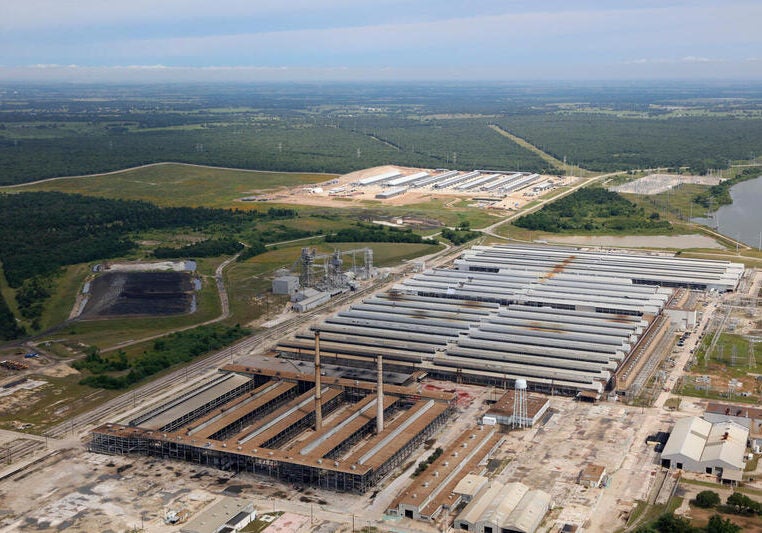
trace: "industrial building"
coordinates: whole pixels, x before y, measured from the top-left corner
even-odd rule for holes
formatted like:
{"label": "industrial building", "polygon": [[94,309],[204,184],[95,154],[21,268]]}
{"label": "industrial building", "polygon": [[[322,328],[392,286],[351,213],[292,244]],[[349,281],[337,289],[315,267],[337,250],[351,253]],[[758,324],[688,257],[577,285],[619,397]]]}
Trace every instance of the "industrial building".
{"label": "industrial building", "polygon": [[[529,389],[570,394],[585,391],[598,394],[620,382],[627,384],[641,367],[651,344],[665,337],[669,324],[661,315],[673,298],[673,287],[734,290],[741,279],[743,265],[722,261],[699,260],[631,253],[597,253],[570,248],[504,245],[474,247],[454,261],[454,267],[425,271],[328,318],[318,327],[323,334],[324,349],[344,364],[364,366],[380,352],[388,363],[404,371],[420,370],[441,378],[507,387],[517,379],[526,379]],[[298,358],[312,358],[313,331],[300,331],[294,338],[282,340],[277,349],[282,355]]]}
{"label": "industrial building", "polygon": [[[533,174],[509,171],[498,171],[476,170],[465,171],[442,169],[434,171],[420,171],[405,175],[401,170],[390,170],[376,174],[357,180],[354,184],[363,187],[371,187],[392,188],[386,191],[381,190],[376,194],[376,198],[387,199],[404,193],[409,187],[416,188],[426,188],[439,191],[448,189],[459,192],[465,192],[477,190],[488,191],[502,196],[537,184],[542,177],[538,174]],[[335,193],[345,191],[337,189],[331,190]]]}
{"label": "industrial building", "polygon": [[454,394],[390,385],[382,385],[380,363],[376,383],[321,376],[319,355],[313,375],[234,365],[223,366],[218,377],[175,399],[142,413],[126,425],[106,423],[92,431],[88,449],[95,452],[120,455],[135,454],[188,461],[225,470],[256,472],[290,482],[347,492],[363,493],[371,488],[406,459],[408,455],[443,425],[453,409]]}
{"label": "industrial building", "polygon": [[365,186],[383,183],[394,178],[401,176],[401,172],[396,170],[392,170],[378,174],[377,174],[358,180],[357,184],[361,186]]}
{"label": "industrial building", "polygon": [[752,448],[758,454],[762,445],[762,409],[748,405],[730,404],[726,404],[714,402],[709,402],[703,415],[704,419],[713,423],[727,421],[732,421],[748,429]]}
{"label": "industrial building", "polygon": [[273,294],[282,295],[293,295],[299,290],[299,277],[287,274],[274,278],[272,285],[272,290]]}
{"label": "industrial building", "polygon": [[224,497],[200,513],[200,514],[191,521],[180,528],[180,533],[237,533],[256,518],[256,512],[251,502],[245,500],[228,497]]}
{"label": "industrial building", "polygon": [[483,418],[483,424],[498,424],[508,426],[518,425],[520,427],[531,427],[538,423],[548,411],[550,404],[549,399],[545,396],[530,393],[526,396],[523,416],[517,416],[516,401],[516,390],[509,389],[492,405],[488,409]]}
{"label": "industrial building", "polygon": [[502,442],[503,437],[492,428],[481,426],[476,428],[468,428],[437,458],[420,474],[416,477],[414,482],[395,498],[387,512],[388,513],[418,520],[434,522],[443,510],[452,510],[460,504],[462,498],[455,489],[466,476],[483,473],[486,460]]}
{"label": "industrial building", "polygon": [[598,488],[604,486],[606,475],[606,470],[605,466],[590,463],[581,471],[578,480],[579,484],[588,488]]}
{"label": "industrial building", "polygon": [[383,191],[376,194],[374,198],[381,199],[387,199],[402,195],[407,191],[407,187],[403,186],[400,186]]}
{"label": "industrial building", "polygon": [[715,474],[724,480],[739,481],[745,466],[744,459],[749,433],[749,429],[732,421],[711,422],[699,417],[687,417],[677,421],[664,448],[661,458],[662,466],[700,473]]}
{"label": "industrial building", "polygon": [[516,482],[504,485],[498,482],[493,482],[489,487],[485,489],[467,505],[454,521],[454,529],[476,533],[535,533],[551,506],[551,498],[549,494],[541,490],[530,490],[526,485]]}

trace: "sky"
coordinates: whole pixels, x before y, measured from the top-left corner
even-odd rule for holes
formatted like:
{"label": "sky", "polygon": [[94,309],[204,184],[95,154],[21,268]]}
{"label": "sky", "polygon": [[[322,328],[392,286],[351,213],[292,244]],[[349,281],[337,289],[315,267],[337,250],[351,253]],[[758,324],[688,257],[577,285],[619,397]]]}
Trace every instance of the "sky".
{"label": "sky", "polygon": [[762,1],[746,0],[282,0],[0,0],[0,80],[105,82],[360,81],[682,80],[762,80]]}

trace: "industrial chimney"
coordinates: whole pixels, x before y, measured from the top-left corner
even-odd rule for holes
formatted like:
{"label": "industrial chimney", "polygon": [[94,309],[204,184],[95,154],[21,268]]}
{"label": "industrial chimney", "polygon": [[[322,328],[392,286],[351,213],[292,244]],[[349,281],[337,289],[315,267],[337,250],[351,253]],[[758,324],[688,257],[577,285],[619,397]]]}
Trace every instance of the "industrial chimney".
{"label": "industrial chimney", "polygon": [[377,415],[376,419],[377,423],[377,434],[380,434],[384,428],[384,422],[383,418],[384,412],[384,403],[383,380],[383,365],[382,356],[378,354],[377,359]]}
{"label": "industrial chimney", "polygon": [[320,351],[320,330],[315,330],[315,346],[314,350],[315,354],[315,359],[314,363],[315,369],[315,431],[320,431],[322,427],[321,387],[321,374]]}

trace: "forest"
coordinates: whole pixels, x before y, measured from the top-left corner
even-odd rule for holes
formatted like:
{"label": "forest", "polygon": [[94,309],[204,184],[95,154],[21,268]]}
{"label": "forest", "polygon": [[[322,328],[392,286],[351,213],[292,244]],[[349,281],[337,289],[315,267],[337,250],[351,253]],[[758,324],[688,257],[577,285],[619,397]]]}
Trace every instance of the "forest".
{"label": "forest", "polygon": [[495,120],[501,127],[526,140],[557,158],[593,170],[609,172],[618,170],[643,169],[663,167],[688,167],[691,173],[706,174],[709,169],[727,169],[728,160],[746,159],[754,156],[762,140],[762,118],[746,119],[724,116],[699,116],[658,119],[654,118],[632,118],[602,113],[547,113],[531,115],[516,115]]}
{"label": "forest", "polygon": [[167,86],[0,87],[0,185],[27,182],[50,177],[112,171],[142,164],[169,161],[264,170],[343,173],[379,165],[392,164],[433,168],[491,169],[560,172],[534,153],[493,132],[488,126],[495,123],[562,160],[601,171],[686,166],[699,173],[711,168],[726,168],[729,159],[749,159],[762,140],[762,86],[675,87],[667,83],[628,86],[464,83],[448,85],[415,84],[237,85],[171,87]]}
{"label": "forest", "polygon": [[[153,256],[164,258],[208,257],[236,253],[242,249],[241,239],[248,239],[244,256],[248,258],[266,251],[262,238],[276,238],[284,232],[269,229],[266,236],[258,232],[258,224],[297,217],[296,211],[288,208],[272,208],[264,212],[198,208],[161,208],[147,202],[117,200],[54,192],[29,192],[14,194],[0,194],[0,258],[9,287],[15,289],[15,298],[20,317],[26,320],[33,330],[38,330],[45,303],[55,290],[55,280],[63,266],[124,256],[134,251],[137,246],[135,237],[140,231],[186,229],[228,235],[224,238],[207,239],[184,248],[158,247]],[[8,318],[3,319],[9,312],[7,304],[0,306],[0,322],[3,337],[10,339],[22,336],[25,331]],[[292,234],[287,227],[285,234]]]}
{"label": "forest", "polygon": [[135,244],[130,237],[131,232],[159,228],[202,227],[215,223],[238,227],[242,222],[255,219],[256,215],[219,209],[197,208],[160,208],[147,202],[115,200],[51,192],[32,192],[15,194],[0,194],[0,256],[8,283],[11,287],[18,288],[26,280],[36,276],[52,274],[62,266],[123,255],[133,249]]}
{"label": "forest", "polygon": [[512,223],[516,226],[533,231],[543,231],[555,233],[567,231],[584,232],[614,232],[627,231],[631,233],[671,230],[671,224],[665,220],[661,220],[659,214],[655,212],[646,215],[645,211],[617,193],[598,187],[582,188],[557,201],[545,206],[539,211],[520,217]]}

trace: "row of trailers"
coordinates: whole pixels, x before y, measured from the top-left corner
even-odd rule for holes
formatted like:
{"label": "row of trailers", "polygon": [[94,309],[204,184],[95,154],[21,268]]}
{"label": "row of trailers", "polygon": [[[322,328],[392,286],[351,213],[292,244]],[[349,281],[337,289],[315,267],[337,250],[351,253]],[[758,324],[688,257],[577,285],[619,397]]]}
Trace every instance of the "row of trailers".
{"label": "row of trailers", "polygon": [[492,171],[476,170],[467,172],[455,170],[439,169],[433,174],[423,171],[408,175],[404,175],[399,171],[390,171],[363,178],[355,183],[360,186],[382,186],[388,189],[379,195],[390,197],[400,194],[410,188],[427,188],[437,190],[450,190],[467,192],[472,191],[479,191],[500,194],[508,194],[536,183],[540,178],[540,174],[505,171]]}

